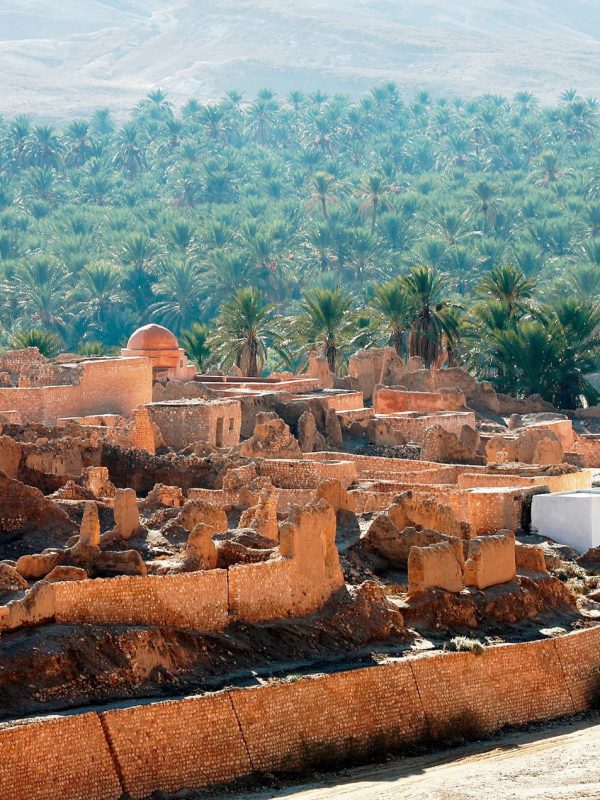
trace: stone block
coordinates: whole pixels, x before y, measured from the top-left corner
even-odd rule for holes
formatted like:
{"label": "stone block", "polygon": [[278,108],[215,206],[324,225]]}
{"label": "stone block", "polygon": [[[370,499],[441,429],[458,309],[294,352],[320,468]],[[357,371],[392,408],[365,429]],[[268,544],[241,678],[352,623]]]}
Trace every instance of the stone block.
{"label": "stone block", "polygon": [[432,588],[437,588],[456,593],[460,592],[464,587],[462,569],[452,545],[447,542],[440,542],[424,547],[413,547],[410,552],[408,560],[408,567],[409,595]]}
{"label": "stone block", "polygon": [[472,539],[469,543],[468,558],[464,566],[464,579],[466,585],[482,589],[495,585],[513,581],[516,575],[515,538],[513,531],[505,531],[497,534]]}

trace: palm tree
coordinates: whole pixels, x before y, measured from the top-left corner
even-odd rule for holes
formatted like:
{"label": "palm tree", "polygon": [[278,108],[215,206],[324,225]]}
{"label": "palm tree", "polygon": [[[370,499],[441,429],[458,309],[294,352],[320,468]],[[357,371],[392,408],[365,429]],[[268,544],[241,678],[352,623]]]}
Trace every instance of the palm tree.
{"label": "palm tree", "polygon": [[259,290],[254,288],[244,288],[239,290],[228,300],[224,302],[215,323],[214,333],[211,337],[210,345],[223,369],[235,364],[245,376],[256,377],[262,372],[269,348],[280,349],[281,336],[277,320],[274,315],[274,306],[268,304]]}
{"label": "palm tree", "polygon": [[310,209],[319,203],[325,220],[329,218],[329,206],[337,203],[338,199],[333,190],[335,186],[335,179],[326,173],[322,172],[317,172],[313,177],[313,185],[314,191],[306,203],[306,208]]}
{"label": "palm tree", "polygon": [[448,309],[456,305],[443,298],[445,282],[444,276],[431,267],[423,266],[411,267],[408,274],[400,278],[412,305],[412,320],[408,340],[409,355],[421,357],[428,368],[439,360],[445,344],[455,345],[457,333],[455,316],[448,313]]}
{"label": "palm tree", "polygon": [[31,321],[34,325],[49,329],[60,335],[64,332],[69,312],[65,299],[67,285],[66,280],[67,276],[63,273],[58,265],[45,256],[36,256],[18,270],[14,276],[11,290],[16,295],[18,306],[25,318]]}
{"label": "palm tree", "polygon": [[363,216],[371,215],[371,231],[375,229],[378,214],[381,209],[387,209],[389,205],[385,195],[389,192],[389,188],[385,179],[381,174],[370,174],[363,180],[361,188],[362,189],[360,211]]}
{"label": "palm tree", "polygon": [[207,259],[203,275],[204,289],[203,293],[204,299],[203,309],[206,314],[210,315],[226,300],[230,298],[233,293],[248,286],[262,288],[262,277],[257,267],[243,254],[222,249],[216,249]]}
{"label": "palm tree", "polygon": [[305,294],[300,304],[299,310],[294,320],[294,328],[289,344],[306,352],[315,350],[325,356],[331,371],[335,372],[340,365],[340,358],[344,349],[348,347],[355,332],[354,326],[349,314],[352,303],[351,297],[337,288],[317,288]]}
{"label": "palm tree", "polygon": [[530,309],[530,300],[537,283],[535,279],[527,278],[521,269],[512,264],[506,264],[492,268],[477,287],[477,291],[480,296],[488,296],[496,299],[506,304],[509,319]]}
{"label": "palm tree", "polygon": [[63,149],[62,144],[58,136],[50,126],[37,126],[33,131],[26,145],[26,156],[28,161],[31,165],[49,168],[58,168],[61,162]]}
{"label": "palm tree", "polygon": [[389,341],[394,347],[398,355],[402,355],[404,335],[411,322],[412,305],[404,283],[399,277],[391,281],[377,286],[374,291],[373,306],[385,329]]}
{"label": "palm tree", "polygon": [[180,343],[187,355],[197,366],[200,373],[205,372],[209,365],[212,351],[209,345],[210,329],[208,325],[199,323],[193,323],[180,337]]}
{"label": "palm tree", "polygon": [[586,375],[596,370],[600,351],[600,304],[596,301],[585,298],[575,298],[571,297],[558,303],[551,307],[551,313],[555,319],[550,322],[554,338],[559,341],[558,380],[554,388],[552,400],[559,408],[575,408],[581,404],[580,400],[583,396],[589,404],[596,404],[600,396],[587,380]]}
{"label": "palm tree", "polygon": [[193,260],[188,258],[180,261],[175,261],[162,266],[160,271],[161,275],[159,281],[152,287],[157,299],[149,308],[152,317],[157,319],[177,335],[183,330],[187,329],[197,319],[200,312],[201,292],[201,279],[199,267]]}
{"label": "palm tree", "polygon": [[79,294],[79,303],[82,311],[92,327],[100,337],[105,337],[112,327],[114,307],[120,305],[124,302],[124,295],[120,286],[122,277],[118,269],[108,262],[97,262],[82,269]]}
{"label": "palm tree", "polygon": [[16,331],[9,337],[9,347],[12,349],[23,349],[36,347],[42,355],[48,358],[53,358],[59,354],[61,349],[61,342],[59,337],[55,333],[35,327]]}
{"label": "palm tree", "polygon": [[117,149],[113,160],[114,164],[121,167],[124,171],[126,176],[131,179],[136,177],[147,166],[145,152],[140,144],[138,128],[134,123],[127,123],[119,132],[117,143]]}
{"label": "palm tree", "polygon": [[90,126],[88,122],[83,120],[75,120],[67,128],[66,133],[66,137],[69,143],[69,149],[66,156],[66,160],[68,164],[78,167],[85,163],[90,156],[91,150],[89,135]]}
{"label": "palm tree", "polygon": [[125,269],[122,287],[127,294],[134,308],[139,314],[143,315],[152,301],[152,289],[154,265],[156,256],[156,247],[145,235],[136,234],[127,238],[122,245],[119,257]]}

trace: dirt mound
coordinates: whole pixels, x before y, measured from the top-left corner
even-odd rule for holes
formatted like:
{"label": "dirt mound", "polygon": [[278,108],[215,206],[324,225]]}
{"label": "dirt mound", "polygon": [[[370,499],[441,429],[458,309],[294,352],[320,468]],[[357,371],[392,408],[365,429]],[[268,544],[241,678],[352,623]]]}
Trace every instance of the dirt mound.
{"label": "dirt mound", "polygon": [[551,612],[554,625],[577,617],[576,598],[566,585],[552,576],[537,576],[535,580],[526,576],[518,576],[516,581],[488,588],[484,591],[468,590],[455,594],[436,589],[425,591],[413,596],[400,606],[408,627],[417,626],[421,629],[479,629],[483,632],[488,631],[499,625],[509,625]]}

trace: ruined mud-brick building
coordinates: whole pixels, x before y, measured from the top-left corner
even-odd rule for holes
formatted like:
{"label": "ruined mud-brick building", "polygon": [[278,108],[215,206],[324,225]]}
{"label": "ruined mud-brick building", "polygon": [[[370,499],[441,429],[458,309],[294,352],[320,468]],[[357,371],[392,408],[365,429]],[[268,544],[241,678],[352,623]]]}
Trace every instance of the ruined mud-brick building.
{"label": "ruined mud-brick building", "polygon": [[[42,357],[34,348],[0,356],[0,656],[7,668],[0,686],[0,790],[18,800],[62,795],[67,800],[134,798],[231,781],[255,772],[287,771],[321,764],[325,752],[337,761],[369,756],[385,740],[393,749],[446,731],[457,717],[475,718],[482,731],[581,711],[590,706],[597,678],[600,604],[593,564],[600,560],[598,547],[581,554],[531,529],[536,509],[549,496],[560,508],[563,491],[576,504],[593,483],[589,467],[600,465],[594,409],[562,416],[537,397],[516,400],[499,394],[461,369],[426,369],[418,359],[401,360],[391,348],[364,349],[351,357],[347,376],[331,375],[324,358],[311,354],[306,372],[249,379],[239,375],[197,375],[172,333],[152,324],[134,332],[119,358]],[[444,652],[458,629],[479,639],[473,652]],[[391,653],[389,662],[364,668],[365,648]],[[586,592],[578,597],[563,575],[577,575]],[[361,669],[335,671],[336,659]],[[320,675],[324,658],[332,673]]]}

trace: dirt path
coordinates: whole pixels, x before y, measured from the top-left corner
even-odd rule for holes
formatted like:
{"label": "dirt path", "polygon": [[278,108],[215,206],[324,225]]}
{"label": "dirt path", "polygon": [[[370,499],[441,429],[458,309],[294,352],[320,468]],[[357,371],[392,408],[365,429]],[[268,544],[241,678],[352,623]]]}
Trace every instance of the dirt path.
{"label": "dirt path", "polygon": [[423,757],[399,760],[389,764],[350,770],[329,780],[281,790],[235,794],[236,800],[266,800],[270,798],[292,798],[296,800],[402,800],[541,800],[598,800],[600,796],[600,724],[595,719],[559,725],[525,733],[512,733],[492,742],[480,743]]}

